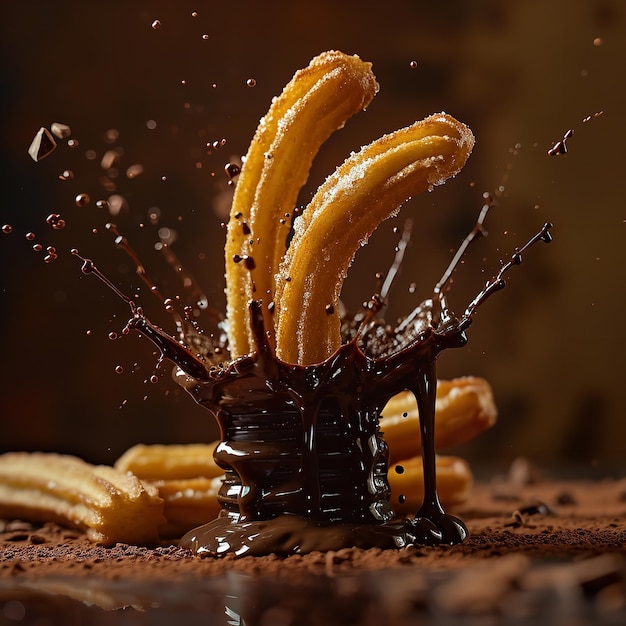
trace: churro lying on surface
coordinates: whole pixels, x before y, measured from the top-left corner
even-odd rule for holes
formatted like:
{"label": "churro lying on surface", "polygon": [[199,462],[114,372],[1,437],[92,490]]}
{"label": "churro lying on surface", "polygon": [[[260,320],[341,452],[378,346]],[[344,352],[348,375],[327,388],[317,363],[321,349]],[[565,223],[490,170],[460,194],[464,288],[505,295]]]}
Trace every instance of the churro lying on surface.
{"label": "churro lying on surface", "polygon": [[214,449],[217,443],[211,444],[192,444],[168,445],[154,444],[150,445],[138,444],[128,449],[114,464],[115,468],[124,472],[131,472],[142,480],[174,480],[195,478],[199,477],[212,478],[223,475],[223,470],[216,465],[213,456]]}
{"label": "churro lying on surface", "polygon": [[[435,445],[437,450],[468,441],[493,425],[497,417],[497,411],[491,387],[486,380],[476,377],[463,377],[454,379],[438,381],[435,416]],[[421,444],[419,414],[415,398],[410,392],[406,391],[393,397],[383,410],[380,425],[383,435],[389,446],[391,464],[421,454]]]}
{"label": "churro lying on surface", "polygon": [[83,529],[91,541],[105,545],[110,545],[121,542],[142,544],[156,542],[159,538],[158,528],[165,522],[163,515],[163,500],[159,497],[155,488],[144,484],[132,474],[121,472],[109,466],[95,466],[73,456],[50,453],[36,453],[17,452],[0,455],[0,517],[38,521],[53,521]]}
{"label": "churro lying on surface", "polygon": [[159,527],[159,533],[162,538],[168,538],[179,537],[188,531],[218,517],[221,507],[218,501],[218,493],[222,484],[223,476],[212,478],[198,477],[194,478],[155,480],[150,482],[164,502],[164,514],[167,522]]}
{"label": "churro lying on surface", "polygon": [[158,529],[161,537],[178,537],[191,529],[219,516],[220,508],[217,497],[223,478],[223,470],[216,465],[213,455],[217,442],[209,444],[148,445],[138,444],[127,450],[113,465],[119,470],[131,472],[145,483],[149,483],[157,492],[164,502],[164,515],[167,521]]}

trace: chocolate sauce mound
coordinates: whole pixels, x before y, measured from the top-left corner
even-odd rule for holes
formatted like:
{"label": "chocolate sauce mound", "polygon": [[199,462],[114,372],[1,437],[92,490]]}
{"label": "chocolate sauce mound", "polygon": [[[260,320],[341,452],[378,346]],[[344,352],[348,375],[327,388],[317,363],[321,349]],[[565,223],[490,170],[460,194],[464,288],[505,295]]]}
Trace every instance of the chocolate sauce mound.
{"label": "chocolate sauce mound", "polygon": [[[403,547],[410,544],[456,544],[468,535],[463,523],[442,511],[435,489],[434,445],[426,443],[434,421],[436,383],[435,358],[443,349],[466,344],[464,324],[446,324],[440,329],[427,328],[409,346],[395,354],[376,359],[366,356],[353,341],[342,346],[331,358],[313,366],[300,366],[284,363],[275,357],[264,332],[260,301],[251,302],[251,314],[258,350],[229,364],[226,368],[206,370],[207,374],[184,385],[198,403],[208,408],[218,420],[222,440],[215,452],[215,460],[227,475],[218,497],[223,509],[221,517],[184,537],[181,543],[197,552],[247,554],[288,553],[335,549],[348,546],[374,547]],[[408,388],[416,395],[425,433],[423,446],[428,462],[425,475],[427,499],[415,519],[389,523],[394,516],[389,505],[388,450],[378,426],[380,413],[390,398]],[[155,342],[182,370],[189,374],[191,354],[139,315],[130,324]]]}
{"label": "chocolate sauce mound", "polygon": [[[257,350],[222,366],[211,365],[211,355],[194,354],[183,344],[149,322],[139,307],[113,287],[89,259],[83,259],[83,272],[94,273],[126,300],[134,314],[127,326],[142,333],[158,347],[163,357],[178,365],[177,379],[199,404],[210,410],[220,426],[221,440],[215,451],[215,461],[226,473],[218,498],[223,510],[217,519],[187,534],[180,543],[197,553],[246,555],[287,554],[352,547],[404,547],[411,544],[432,545],[460,543],[468,534],[463,522],[444,511],[437,496],[434,437],[437,356],[445,349],[465,346],[466,332],[478,307],[491,295],[505,286],[504,275],[511,267],[521,263],[523,253],[537,241],[551,242],[549,222],[514,254],[457,319],[448,308],[445,293],[449,279],[470,242],[481,232],[485,210],[429,298],[392,330],[376,315],[383,299],[374,296],[371,307],[344,325],[344,343],[333,356],[318,364],[302,366],[285,363],[275,356],[264,329],[261,300],[250,302],[250,318]],[[379,415],[390,398],[406,389],[414,393],[419,409],[424,475],[424,502],[413,518],[395,519],[389,503],[388,448],[379,429]]]}

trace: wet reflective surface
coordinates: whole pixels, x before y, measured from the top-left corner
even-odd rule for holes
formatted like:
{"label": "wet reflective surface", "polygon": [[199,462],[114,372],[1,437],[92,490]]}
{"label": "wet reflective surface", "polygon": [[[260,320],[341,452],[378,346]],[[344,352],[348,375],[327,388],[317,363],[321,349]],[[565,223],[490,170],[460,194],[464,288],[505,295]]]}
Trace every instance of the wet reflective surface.
{"label": "wet reflective surface", "polygon": [[471,583],[466,573],[411,570],[410,575],[403,570],[300,576],[296,580],[264,578],[260,579],[233,572],[221,577],[179,579],[175,585],[168,581],[108,580],[87,577],[77,582],[76,578],[50,577],[28,582],[0,581],[0,624],[14,624],[164,624],[183,619],[185,624],[245,625],[336,624],[396,624],[400,626],[419,624],[554,624],[558,625],[623,624],[626,617],[623,590],[624,560],[607,556],[590,559],[584,568],[595,581],[562,577],[562,563],[529,563],[516,555],[474,570]]}

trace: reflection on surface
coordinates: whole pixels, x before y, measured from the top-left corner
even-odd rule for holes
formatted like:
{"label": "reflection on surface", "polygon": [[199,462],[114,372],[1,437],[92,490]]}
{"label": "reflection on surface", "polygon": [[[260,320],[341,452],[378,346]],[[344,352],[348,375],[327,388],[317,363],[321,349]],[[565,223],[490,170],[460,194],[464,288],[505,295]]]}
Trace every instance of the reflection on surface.
{"label": "reflection on surface", "polygon": [[33,581],[1,581],[0,586],[0,615],[4,623],[53,624],[59,623],[136,624],[169,623],[169,619],[184,618],[186,624],[212,624],[228,626],[250,626],[254,624],[394,624],[398,625],[446,623],[475,625],[479,616],[497,618],[501,624],[570,624],[573,616],[578,626],[597,624],[623,624],[626,617],[626,597],[624,593],[624,574],[626,563],[621,557],[606,555],[566,564],[533,562],[519,554],[478,564],[471,572],[438,572],[416,569],[377,571],[346,575],[303,575],[296,579],[259,578],[232,572],[222,577],[182,578],[176,581],[107,580],[95,578],[49,577]]}

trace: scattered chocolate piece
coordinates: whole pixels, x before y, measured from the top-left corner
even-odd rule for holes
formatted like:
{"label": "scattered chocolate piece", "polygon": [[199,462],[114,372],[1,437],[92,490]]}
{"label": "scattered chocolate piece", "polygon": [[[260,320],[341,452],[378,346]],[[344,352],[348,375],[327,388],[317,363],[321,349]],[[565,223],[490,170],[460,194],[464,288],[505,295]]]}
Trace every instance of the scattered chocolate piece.
{"label": "scattered chocolate piece", "polygon": [[574,506],[578,503],[576,499],[571,492],[565,491],[557,495],[555,500],[557,505],[562,506]]}
{"label": "scattered chocolate piece", "polygon": [[51,125],[51,131],[56,137],[60,139],[64,139],[71,135],[71,130],[69,126],[65,124],[56,122]]}
{"label": "scattered chocolate piece", "polygon": [[548,505],[540,501],[537,502],[537,503],[523,507],[518,511],[523,515],[530,515],[530,516],[539,514],[542,515],[552,515],[554,514]]}
{"label": "scattered chocolate piece", "polygon": [[41,127],[35,136],[28,150],[28,153],[34,161],[38,162],[47,156],[56,149],[57,144],[52,135],[46,128]]}
{"label": "scattered chocolate piece", "polygon": [[528,505],[514,511],[511,516],[512,520],[504,525],[507,527],[512,527],[517,528],[521,527],[532,528],[536,527],[530,524],[529,525],[527,518],[536,515],[540,515],[544,516],[553,514],[552,510],[545,503],[538,501],[534,504]]}
{"label": "scattered chocolate piece", "polygon": [[567,141],[574,133],[573,129],[568,129],[561,140],[556,142],[546,153],[550,156],[554,156],[566,154],[568,152],[567,145]]}
{"label": "scattered chocolate piece", "polygon": [[503,525],[506,527],[518,528],[523,527],[533,527],[529,526],[524,515],[518,510],[515,510],[511,516],[511,521]]}

